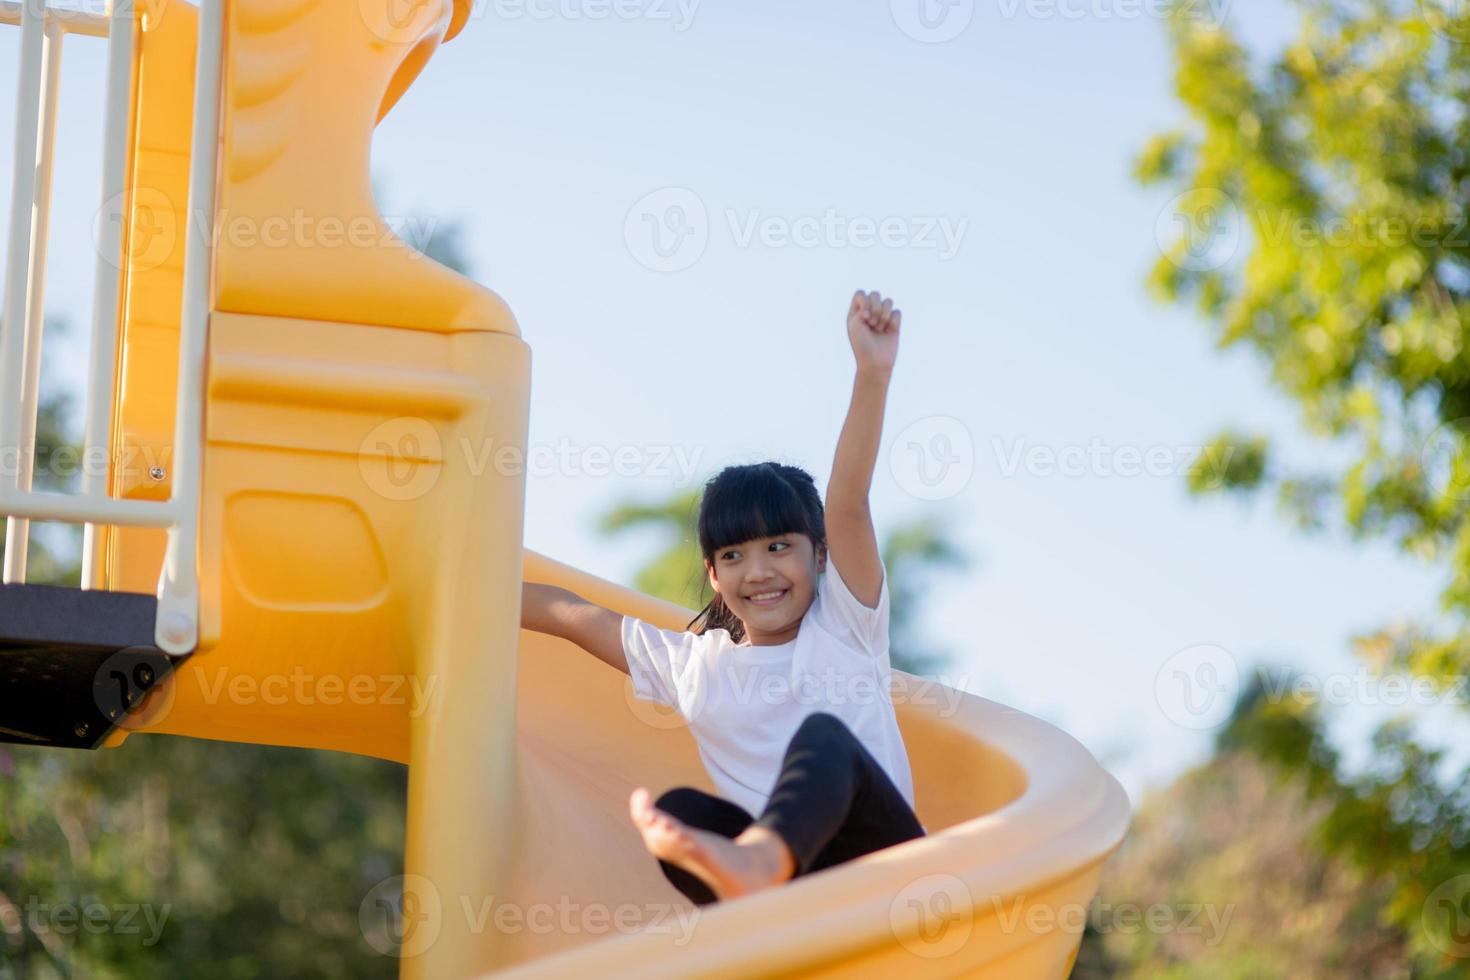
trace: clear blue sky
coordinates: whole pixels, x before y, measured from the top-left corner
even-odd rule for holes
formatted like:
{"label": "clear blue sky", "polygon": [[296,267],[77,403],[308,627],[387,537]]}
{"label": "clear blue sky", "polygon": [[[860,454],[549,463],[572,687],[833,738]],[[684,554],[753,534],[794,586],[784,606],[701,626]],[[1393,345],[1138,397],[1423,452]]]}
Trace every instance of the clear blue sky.
{"label": "clear blue sky", "polygon": [[[947,515],[975,568],[942,581],[928,609],[928,629],[957,656],[947,676],[971,690],[1057,722],[1086,742],[1138,793],[1204,756],[1212,733],[1174,724],[1155,696],[1155,680],[1176,650],[1219,643],[1242,665],[1283,660],[1322,674],[1355,670],[1346,638],[1398,614],[1431,612],[1442,576],[1379,547],[1297,536],[1264,501],[1254,506],[1187,498],[1180,464],[1159,475],[1007,473],[1010,451],[1137,447],[1177,461],[1227,422],[1268,432],[1308,454],[1291,405],[1266,387],[1264,368],[1245,354],[1220,355],[1200,321],[1147,299],[1141,282],[1157,255],[1155,225],[1171,193],[1138,189],[1128,177],[1132,158],[1150,134],[1178,121],[1163,25],[1126,0],[982,2],[962,34],[939,45],[905,35],[887,1],[701,2],[686,25],[675,1],[626,0],[642,16],[592,19],[564,0],[545,0],[533,9],[573,11],[538,19],[521,3],[483,4],[461,37],[443,49],[377,134],[374,162],[386,213],[463,218],[476,275],[508,298],[534,351],[531,444],[638,448],[647,471],[634,476],[531,475],[525,539],[530,547],[614,580],[627,581],[654,542],[598,539],[592,524],[614,501],[665,497],[678,475],[655,467],[662,446],[694,458],[699,480],[726,463],[773,457],[807,466],[824,486],[853,377],[843,315],[855,287],[894,294],[906,317],[872,503],[880,530],[929,513]],[[48,311],[81,327],[88,321],[92,277],[91,219],[98,183],[101,42],[73,38],[67,50]],[[966,224],[955,255],[924,247],[742,243],[740,232],[753,217],[784,225],[831,210],[843,219],[899,217],[916,236],[929,216]],[[670,186],[690,191],[707,212],[708,248],[688,269],[651,271],[637,202]],[[911,425],[949,425],[950,453],[973,461],[973,476],[946,500],[922,500],[912,471],[888,465],[893,442]],[[1260,52],[1289,34],[1294,15],[1285,3],[1234,5],[1227,17]],[[14,73],[17,31],[0,31],[0,71]],[[1345,711],[1345,729],[1361,733],[1371,710]],[[0,104],[0,133],[13,131],[13,99]],[[76,344],[55,348],[76,367],[84,357]],[[0,187],[11,184],[7,142]]]}

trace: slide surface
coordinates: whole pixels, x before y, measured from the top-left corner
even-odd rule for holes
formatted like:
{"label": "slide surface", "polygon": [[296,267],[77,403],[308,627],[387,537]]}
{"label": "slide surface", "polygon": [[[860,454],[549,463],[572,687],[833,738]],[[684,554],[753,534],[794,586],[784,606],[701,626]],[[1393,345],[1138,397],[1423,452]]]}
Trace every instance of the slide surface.
{"label": "slide surface", "polygon": [[[918,811],[932,835],[734,902],[696,909],[668,884],[627,818],[627,796],[634,786],[692,785],[712,790],[688,731],[675,713],[633,698],[627,678],[564,641],[524,631],[519,656],[516,863],[503,919],[512,976],[730,977],[855,975],[1061,977],[1069,970],[1103,863],[1124,836],[1129,806],[1121,788],[1074,739],[1028,715],[941,685],[897,673],[894,699],[913,767]],[[563,586],[614,609],[675,629],[684,628],[691,613],[527,552],[526,579]]]}

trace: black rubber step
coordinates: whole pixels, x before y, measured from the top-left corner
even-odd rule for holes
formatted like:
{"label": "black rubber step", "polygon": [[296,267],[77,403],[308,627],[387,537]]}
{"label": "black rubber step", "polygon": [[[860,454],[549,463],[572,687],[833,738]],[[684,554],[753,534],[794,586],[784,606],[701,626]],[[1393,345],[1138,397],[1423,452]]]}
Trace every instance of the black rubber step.
{"label": "black rubber step", "polygon": [[182,658],[169,656],[153,644],[157,599],[149,595],[37,585],[0,585],[0,742],[76,748],[96,748]]}

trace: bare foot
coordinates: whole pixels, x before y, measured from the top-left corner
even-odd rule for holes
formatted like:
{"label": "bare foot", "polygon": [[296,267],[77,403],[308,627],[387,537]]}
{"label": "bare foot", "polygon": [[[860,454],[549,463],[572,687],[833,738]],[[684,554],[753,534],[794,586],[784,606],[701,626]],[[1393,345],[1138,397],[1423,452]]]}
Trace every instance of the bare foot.
{"label": "bare foot", "polygon": [[650,853],[695,875],[721,899],[732,898],[762,890],[789,880],[794,872],[794,860],[785,842],[768,828],[753,825],[733,840],[718,834],[687,826],[671,815],[655,807],[648,789],[639,786],[630,796],[630,814]]}

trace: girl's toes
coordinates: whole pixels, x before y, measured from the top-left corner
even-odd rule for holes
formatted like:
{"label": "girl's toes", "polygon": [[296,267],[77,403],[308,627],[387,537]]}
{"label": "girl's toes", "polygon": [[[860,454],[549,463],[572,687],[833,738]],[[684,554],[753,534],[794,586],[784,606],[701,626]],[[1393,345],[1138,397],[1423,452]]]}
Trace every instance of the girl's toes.
{"label": "girl's toes", "polygon": [[629,802],[630,815],[637,824],[647,824],[655,811],[651,804],[651,795],[646,788],[638,787],[632,792]]}
{"label": "girl's toes", "polygon": [[688,835],[684,833],[684,826],[676,820],[661,812],[656,811],[657,815],[653,824],[654,828],[666,841],[674,843],[682,850],[687,849],[688,841]]}

